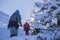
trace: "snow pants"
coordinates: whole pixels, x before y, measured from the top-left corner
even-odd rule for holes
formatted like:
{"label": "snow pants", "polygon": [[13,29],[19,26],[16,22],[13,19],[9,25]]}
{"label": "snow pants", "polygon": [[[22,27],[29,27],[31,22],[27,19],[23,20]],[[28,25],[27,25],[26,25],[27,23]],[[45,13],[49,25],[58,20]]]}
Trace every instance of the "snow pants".
{"label": "snow pants", "polygon": [[18,29],[17,29],[14,27],[10,27],[10,36],[12,37],[13,36],[17,36],[18,34]]}
{"label": "snow pants", "polygon": [[29,35],[29,30],[24,32],[26,33],[24,34]]}
{"label": "snow pants", "polygon": [[28,35],[29,35],[29,32],[30,28],[24,28],[25,34]]}

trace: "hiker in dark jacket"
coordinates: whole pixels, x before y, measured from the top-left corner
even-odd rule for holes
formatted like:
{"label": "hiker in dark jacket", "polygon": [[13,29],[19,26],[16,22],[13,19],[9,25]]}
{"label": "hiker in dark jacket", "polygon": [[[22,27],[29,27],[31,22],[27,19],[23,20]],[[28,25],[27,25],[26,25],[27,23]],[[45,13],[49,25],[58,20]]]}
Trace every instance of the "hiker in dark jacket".
{"label": "hiker in dark jacket", "polygon": [[[19,10],[16,10],[11,17],[9,21],[8,27],[10,30],[10,37],[17,36],[18,34],[18,30],[19,26],[22,26],[21,19],[21,15],[19,14]],[[19,22],[20,24],[21,25],[18,24]]]}

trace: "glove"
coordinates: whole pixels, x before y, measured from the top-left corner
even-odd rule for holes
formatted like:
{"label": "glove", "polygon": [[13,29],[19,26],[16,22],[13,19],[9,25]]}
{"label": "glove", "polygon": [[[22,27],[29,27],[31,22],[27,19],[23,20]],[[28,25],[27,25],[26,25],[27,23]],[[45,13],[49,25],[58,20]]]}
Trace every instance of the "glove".
{"label": "glove", "polygon": [[19,25],[22,27],[22,24]]}
{"label": "glove", "polygon": [[20,20],[20,25],[22,28],[22,22]]}
{"label": "glove", "polygon": [[20,23],[21,28],[22,27],[22,23]]}

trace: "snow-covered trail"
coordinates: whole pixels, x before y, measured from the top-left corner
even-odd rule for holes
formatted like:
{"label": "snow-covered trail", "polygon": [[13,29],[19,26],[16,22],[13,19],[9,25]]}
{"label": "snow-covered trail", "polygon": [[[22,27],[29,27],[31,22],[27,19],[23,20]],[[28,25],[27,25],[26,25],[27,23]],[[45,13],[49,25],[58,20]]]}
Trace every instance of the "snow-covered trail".
{"label": "snow-covered trail", "polygon": [[10,33],[9,29],[5,28],[0,28],[0,40],[35,40],[35,37],[37,36],[33,35],[28,35],[30,36],[25,35],[24,30],[19,28],[18,31],[18,36],[10,38]]}
{"label": "snow-covered trail", "polygon": [[[18,29],[18,36],[15,36],[15,37],[10,38],[10,32],[9,29],[3,27],[0,27],[0,40],[37,40],[37,37],[40,36],[42,39],[47,38],[47,40],[51,40],[52,39],[54,40],[54,37],[58,38],[60,36],[60,28],[57,28],[54,32],[48,31],[48,30],[42,30],[42,33],[41,32],[36,35],[29,35],[29,36],[25,35],[24,30],[20,28]],[[30,34],[31,34],[31,31]],[[56,33],[57,33],[57,34]],[[56,34],[56,35],[55,35]],[[39,40],[40,40],[40,39]]]}

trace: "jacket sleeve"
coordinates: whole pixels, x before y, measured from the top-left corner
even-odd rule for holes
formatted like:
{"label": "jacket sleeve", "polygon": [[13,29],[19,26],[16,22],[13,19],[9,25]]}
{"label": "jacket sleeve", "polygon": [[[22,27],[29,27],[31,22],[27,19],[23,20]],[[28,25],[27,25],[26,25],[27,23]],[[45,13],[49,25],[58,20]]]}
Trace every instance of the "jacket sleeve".
{"label": "jacket sleeve", "polygon": [[22,26],[21,17],[21,15],[17,15],[17,19],[20,24],[20,26]]}

